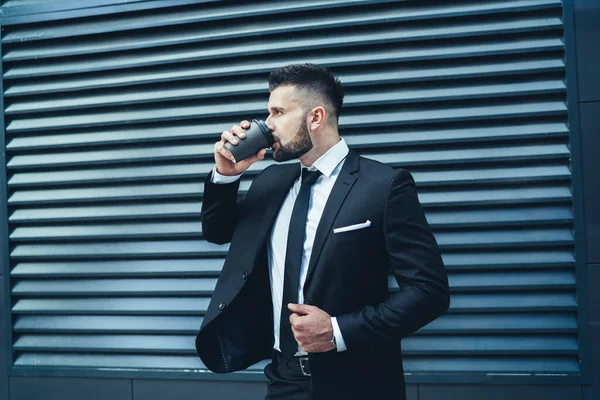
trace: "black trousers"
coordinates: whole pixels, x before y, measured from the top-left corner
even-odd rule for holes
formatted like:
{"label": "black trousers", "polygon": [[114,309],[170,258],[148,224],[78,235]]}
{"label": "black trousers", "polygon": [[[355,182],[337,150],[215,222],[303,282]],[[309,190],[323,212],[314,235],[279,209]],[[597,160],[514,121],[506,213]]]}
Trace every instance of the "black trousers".
{"label": "black trousers", "polygon": [[279,352],[274,351],[271,363],[264,368],[264,373],[268,380],[267,387],[268,391],[265,400],[315,400],[312,389],[312,382],[310,377],[303,374],[297,359],[286,361]]}

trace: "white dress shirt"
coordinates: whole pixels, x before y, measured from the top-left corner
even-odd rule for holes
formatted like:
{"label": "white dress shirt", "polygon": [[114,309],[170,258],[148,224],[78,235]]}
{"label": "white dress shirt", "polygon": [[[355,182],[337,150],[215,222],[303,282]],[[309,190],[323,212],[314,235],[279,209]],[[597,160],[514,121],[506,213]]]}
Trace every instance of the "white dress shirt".
{"label": "white dress shirt", "polygon": [[[343,138],[312,164],[309,170],[319,170],[322,174],[312,187],[307,218],[306,231],[300,273],[300,278],[298,292],[298,300],[301,305],[304,301],[303,288],[307,274],[308,264],[311,257],[316,231],[327,201],[336,180],[347,156],[349,149]],[[268,254],[274,322],[274,348],[280,351],[280,323],[283,294],[283,287],[288,233],[293,207],[301,186],[299,176],[290,189],[281,207],[272,229],[270,239],[268,243]],[[240,178],[242,174],[235,176],[225,176],[218,173],[214,167],[211,182],[218,184],[233,183]],[[331,318],[338,351],[346,351],[345,343],[335,317]],[[308,354],[299,347],[297,355],[303,355]],[[301,163],[301,168],[305,168]]]}

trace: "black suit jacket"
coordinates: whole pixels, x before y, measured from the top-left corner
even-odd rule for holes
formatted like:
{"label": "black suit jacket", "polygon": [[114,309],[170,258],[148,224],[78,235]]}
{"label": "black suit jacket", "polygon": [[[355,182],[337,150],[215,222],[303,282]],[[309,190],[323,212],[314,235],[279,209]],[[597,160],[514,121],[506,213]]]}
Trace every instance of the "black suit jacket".
{"label": "black suit jacket", "polygon": [[[336,317],[348,351],[309,354],[314,392],[325,398],[377,399],[404,398],[404,383],[400,340],[444,313],[450,305],[447,276],[436,241],[430,230],[417,196],[412,176],[406,170],[393,168],[360,156],[351,150],[348,155],[324,209],[316,234],[304,289],[305,303],[316,306]],[[206,180],[202,217],[203,235],[208,241],[221,244],[232,242],[213,296],[196,340],[197,351],[206,366],[214,372],[223,373],[241,370],[263,359],[271,358],[273,343],[273,316],[266,249],[268,237],[284,199],[301,170],[298,164],[271,165],[257,176],[243,200],[237,200],[239,182],[222,185],[212,184],[210,175]],[[333,233],[334,228],[362,223],[371,220],[371,227],[347,232]],[[388,290],[388,276],[391,271],[400,289],[390,294]]]}

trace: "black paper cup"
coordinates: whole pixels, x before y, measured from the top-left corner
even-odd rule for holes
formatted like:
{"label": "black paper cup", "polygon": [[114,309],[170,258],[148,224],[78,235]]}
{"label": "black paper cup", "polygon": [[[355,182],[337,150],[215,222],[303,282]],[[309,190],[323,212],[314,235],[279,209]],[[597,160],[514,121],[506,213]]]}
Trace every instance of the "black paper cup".
{"label": "black paper cup", "polygon": [[274,138],[270,129],[263,120],[253,119],[250,128],[245,130],[246,134],[245,138],[242,139],[237,136],[238,144],[234,145],[228,142],[225,143],[225,147],[232,153],[237,163],[238,162],[257,153],[260,149],[271,147],[274,142]]}

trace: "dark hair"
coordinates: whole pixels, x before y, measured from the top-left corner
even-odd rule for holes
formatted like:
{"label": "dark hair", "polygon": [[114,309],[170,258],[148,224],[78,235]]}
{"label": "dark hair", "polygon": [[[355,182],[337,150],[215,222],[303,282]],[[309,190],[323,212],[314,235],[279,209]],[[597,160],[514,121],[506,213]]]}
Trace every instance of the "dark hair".
{"label": "dark hair", "polygon": [[[294,85],[301,89],[306,90],[311,98],[310,101],[314,103],[313,93],[319,96],[332,107],[337,121],[343,104],[344,93],[342,85],[339,79],[334,76],[332,72],[328,68],[309,63],[303,64],[291,64],[278,69],[270,73],[269,78],[269,91],[271,92],[279,86]],[[311,106],[316,106],[312,103]]]}

